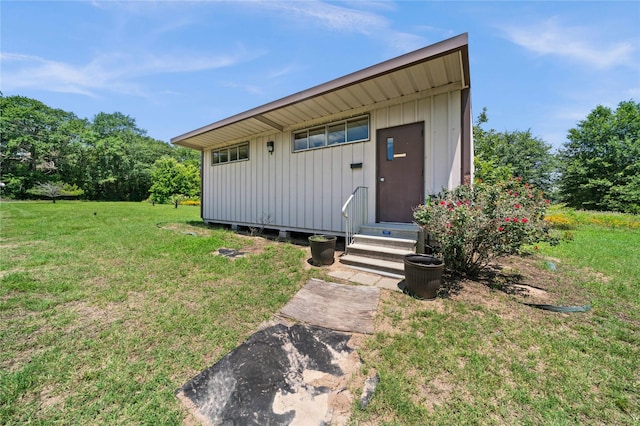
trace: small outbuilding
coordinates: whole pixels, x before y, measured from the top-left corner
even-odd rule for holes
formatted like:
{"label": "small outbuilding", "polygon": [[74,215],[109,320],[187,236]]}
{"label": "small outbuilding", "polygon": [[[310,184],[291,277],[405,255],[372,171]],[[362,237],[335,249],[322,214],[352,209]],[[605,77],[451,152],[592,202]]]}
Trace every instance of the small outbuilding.
{"label": "small outbuilding", "polygon": [[412,224],[412,210],[431,194],[456,187],[473,177],[473,151],[468,39],[465,33],[216,122],[173,138],[171,143],[202,151],[202,171],[201,215],[204,222],[277,229],[284,235],[290,231],[348,236],[360,231],[360,226],[369,223]]}

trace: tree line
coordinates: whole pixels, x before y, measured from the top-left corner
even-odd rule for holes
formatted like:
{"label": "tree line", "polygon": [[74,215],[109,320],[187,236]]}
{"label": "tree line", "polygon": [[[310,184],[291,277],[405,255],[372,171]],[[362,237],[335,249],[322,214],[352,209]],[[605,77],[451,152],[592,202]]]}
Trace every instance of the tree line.
{"label": "tree line", "polygon": [[[199,197],[199,153],[185,148],[174,146],[147,136],[145,131],[136,125],[135,119],[119,112],[111,113],[100,112],[91,119],[80,118],[70,112],[50,107],[37,100],[19,96],[0,96],[0,185],[3,197],[18,199],[32,198],[38,194],[46,196],[63,195],[74,195],[90,200],[115,201],[141,201],[149,198],[159,202],[167,202],[172,195],[179,194],[189,197]],[[168,182],[162,176],[167,173],[175,177]],[[154,182],[165,182],[164,186],[158,183],[152,191]]]}
{"label": "tree line", "polygon": [[[39,192],[53,192],[71,194],[90,200],[138,201],[148,199],[162,203],[176,200],[176,196],[199,198],[199,153],[182,147],[175,147],[150,137],[136,125],[135,119],[121,113],[99,113],[91,120],[79,118],[73,113],[49,107],[37,100],[19,96],[4,97],[0,95],[0,187],[3,197],[25,199]],[[640,104],[632,100],[621,102],[615,110],[599,105],[574,127],[568,131],[566,142],[554,153],[550,144],[532,135],[531,130],[498,131],[485,128],[489,120],[485,107],[474,124],[476,178],[488,182],[500,182],[515,176],[543,190],[547,197],[575,208],[640,213]]]}
{"label": "tree line", "polygon": [[620,102],[615,110],[599,105],[574,127],[568,131],[567,141],[554,153],[550,144],[532,135],[530,131],[499,131],[483,129],[488,120],[486,108],[479,115],[474,125],[474,133],[476,178],[490,182],[502,181],[514,176],[538,187],[551,199],[577,209],[622,212],[640,214],[640,103],[631,100]]}

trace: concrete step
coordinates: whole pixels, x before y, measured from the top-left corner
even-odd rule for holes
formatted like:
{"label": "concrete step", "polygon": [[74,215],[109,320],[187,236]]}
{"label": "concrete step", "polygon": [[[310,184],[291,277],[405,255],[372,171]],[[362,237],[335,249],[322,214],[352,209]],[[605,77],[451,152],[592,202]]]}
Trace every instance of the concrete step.
{"label": "concrete step", "polygon": [[381,272],[387,275],[398,277],[404,277],[404,263],[400,262],[377,259],[349,254],[340,257],[340,262],[346,265],[349,265],[361,269],[374,272]]}
{"label": "concrete step", "polygon": [[416,239],[407,239],[376,236],[360,234],[355,234],[353,244],[360,244],[372,246],[385,247],[397,249],[401,249],[415,252],[416,248]]}
{"label": "concrete step", "polygon": [[420,229],[417,225],[413,224],[395,223],[368,223],[360,226],[359,234],[393,238],[418,240],[418,236]]}
{"label": "concrete step", "polygon": [[348,254],[353,255],[397,262],[403,262],[404,255],[415,253],[415,249],[398,248],[385,246],[372,245],[361,243],[355,243],[348,246]]}

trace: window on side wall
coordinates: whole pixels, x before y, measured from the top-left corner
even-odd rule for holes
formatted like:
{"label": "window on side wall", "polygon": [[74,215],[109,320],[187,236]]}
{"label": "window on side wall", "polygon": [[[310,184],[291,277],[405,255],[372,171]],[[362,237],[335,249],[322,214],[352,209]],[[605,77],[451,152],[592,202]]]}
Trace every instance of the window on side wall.
{"label": "window on side wall", "polygon": [[297,152],[307,150],[321,148],[340,144],[360,142],[369,140],[369,115],[338,121],[293,132],[292,139],[292,144],[293,152]]}
{"label": "window on side wall", "polygon": [[249,142],[244,142],[233,146],[215,149],[211,151],[211,164],[214,165],[240,161],[244,161],[249,159]]}

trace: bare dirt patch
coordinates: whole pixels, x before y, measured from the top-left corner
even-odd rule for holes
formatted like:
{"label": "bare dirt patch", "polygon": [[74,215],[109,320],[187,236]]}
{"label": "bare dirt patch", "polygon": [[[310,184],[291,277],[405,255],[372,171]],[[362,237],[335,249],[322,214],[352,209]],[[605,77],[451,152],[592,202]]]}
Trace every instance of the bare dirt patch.
{"label": "bare dirt patch", "polygon": [[184,223],[164,223],[158,224],[158,228],[195,236],[207,236],[207,237],[212,235],[212,230],[203,226],[197,226]]}
{"label": "bare dirt patch", "polygon": [[56,395],[54,387],[50,385],[44,387],[39,396],[40,405],[44,409],[58,405],[64,403],[64,399],[61,395]]}
{"label": "bare dirt patch", "polygon": [[241,234],[236,234],[242,243],[242,251],[250,255],[253,254],[259,254],[264,252],[265,248],[273,244],[277,244],[277,242],[270,241],[270,240],[264,237],[258,236],[252,236]]}
{"label": "bare dirt patch", "polygon": [[445,372],[427,381],[418,388],[422,391],[418,394],[413,396],[414,402],[420,405],[424,405],[429,411],[433,411],[437,406],[441,405],[448,400],[455,388],[453,378],[449,377],[448,373]]}

